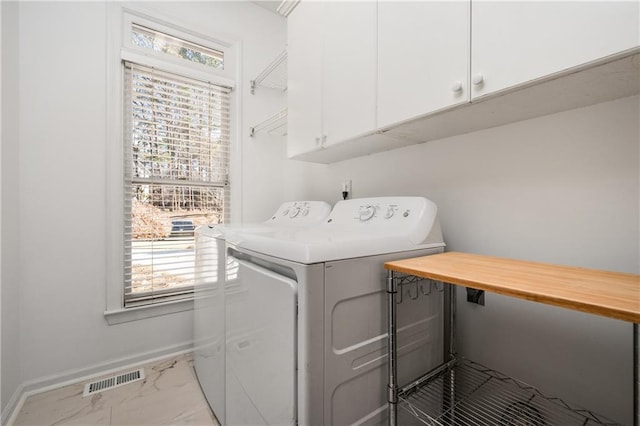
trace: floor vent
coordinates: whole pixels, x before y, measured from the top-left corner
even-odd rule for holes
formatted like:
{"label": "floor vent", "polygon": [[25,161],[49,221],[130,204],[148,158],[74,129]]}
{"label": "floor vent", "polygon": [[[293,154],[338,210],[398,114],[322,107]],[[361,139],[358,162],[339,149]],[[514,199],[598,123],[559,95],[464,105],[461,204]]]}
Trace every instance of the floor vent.
{"label": "floor vent", "polygon": [[145,379],[144,369],[140,369],[122,374],[86,384],[84,389],[83,396],[84,397],[97,393],[141,380]]}

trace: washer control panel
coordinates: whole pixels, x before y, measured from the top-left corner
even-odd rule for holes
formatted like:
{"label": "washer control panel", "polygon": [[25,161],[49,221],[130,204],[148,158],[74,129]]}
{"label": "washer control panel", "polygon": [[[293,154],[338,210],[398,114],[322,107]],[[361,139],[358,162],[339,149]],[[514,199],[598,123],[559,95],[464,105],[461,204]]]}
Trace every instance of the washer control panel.
{"label": "washer control panel", "polygon": [[268,222],[273,223],[294,223],[302,225],[307,224],[318,223],[328,216],[331,210],[331,206],[327,203],[318,201],[297,201],[293,202],[287,202],[282,204]]}

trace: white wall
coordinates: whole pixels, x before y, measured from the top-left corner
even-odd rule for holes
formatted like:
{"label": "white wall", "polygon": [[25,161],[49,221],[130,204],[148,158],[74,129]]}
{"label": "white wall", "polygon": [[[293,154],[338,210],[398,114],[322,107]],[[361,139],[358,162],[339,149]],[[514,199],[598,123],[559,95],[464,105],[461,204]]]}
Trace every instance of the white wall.
{"label": "white wall", "polygon": [[[38,384],[142,356],[192,344],[192,312],[184,312],[110,326],[104,320],[106,272],[107,211],[105,151],[106,141],[107,45],[107,4],[98,2],[22,2],[19,6],[19,39],[15,38],[19,52],[19,95],[15,90],[10,101],[19,120],[19,149],[3,161],[14,161],[14,166],[2,169],[3,174],[14,172],[17,179],[3,179],[3,207],[8,196],[17,202],[15,208],[2,216],[4,221],[14,218],[15,234],[3,234],[3,260],[15,260],[19,281],[7,288],[14,291],[13,309],[6,314],[15,316],[19,306],[19,321],[12,322],[19,332],[18,356],[21,364],[7,364],[21,383]],[[284,19],[247,2],[144,2],[137,6],[169,17],[178,25],[182,24],[193,30],[240,40],[243,48],[242,77],[238,88],[243,94],[243,132],[248,132],[249,123],[261,119],[279,107],[282,97],[260,102],[248,95],[248,81],[285,47],[286,27]],[[286,161],[277,151],[241,138],[244,154],[253,161],[248,165],[267,170],[282,170]],[[274,195],[252,198],[252,191],[247,191],[245,210],[259,215],[272,208],[261,204],[265,198],[279,200],[282,196],[282,177],[264,172],[273,178]],[[241,170],[245,187],[254,188],[264,177]],[[6,383],[10,394],[17,382],[11,380]],[[8,259],[6,245],[13,249],[14,259]],[[6,282],[12,283],[3,276],[3,296]],[[6,376],[3,363],[3,388]],[[282,148],[284,141],[275,141]]]}
{"label": "white wall", "polygon": [[5,409],[20,383],[19,334],[19,282],[18,251],[20,218],[18,209],[19,197],[18,154],[19,150],[18,137],[19,136],[17,99],[18,93],[18,8],[16,2],[1,2],[2,12],[2,147],[1,181],[2,209],[2,231],[1,252],[2,256],[1,281],[2,302],[0,323],[2,340],[1,367],[1,406],[2,418],[6,416]]}
{"label": "white wall", "polygon": [[[424,195],[437,203],[448,251],[452,250],[634,273],[640,273],[639,244],[639,144],[639,119],[638,97],[633,97],[473,133],[334,164],[315,171],[310,197],[334,201],[339,197],[340,181],[352,179],[354,197],[385,195]],[[484,308],[459,301],[458,344],[461,353],[582,405],[589,407],[625,424],[632,423],[632,325],[623,322],[487,294]]]}
{"label": "white wall", "polygon": [[[258,87],[254,95],[249,95],[243,111],[242,179],[242,213],[239,219],[245,223],[266,221],[282,202],[307,199],[309,192],[309,184],[311,173],[315,170],[320,170],[322,165],[291,161],[286,161],[286,137],[276,134],[270,134],[266,131],[256,133],[253,137],[249,137],[249,128],[277,112],[286,105],[286,93],[273,89]],[[264,68],[275,56],[267,57],[261,52],[263,59],[260,63]],[[285,27],[285,39],[277,46],[281,51],[286,44],[286,21],[282,20]],[[249,94],[249,87],[245,85],[245,91]],[[256,77],[257,73],[250,74],[250,78]],[[260,109],[262,113],[255,113]]]}

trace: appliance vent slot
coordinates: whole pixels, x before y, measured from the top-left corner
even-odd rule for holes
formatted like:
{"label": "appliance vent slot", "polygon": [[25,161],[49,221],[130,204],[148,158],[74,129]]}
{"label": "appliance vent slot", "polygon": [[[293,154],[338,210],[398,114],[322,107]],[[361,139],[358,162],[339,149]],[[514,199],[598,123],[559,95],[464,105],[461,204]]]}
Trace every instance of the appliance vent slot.
{"label": "appliance vent slot", "polygon": [[141,380],[145,379],[144,368],[136,370],[103,379],[86,384],[84,388],[83,397],[85,397],[97,393]]}

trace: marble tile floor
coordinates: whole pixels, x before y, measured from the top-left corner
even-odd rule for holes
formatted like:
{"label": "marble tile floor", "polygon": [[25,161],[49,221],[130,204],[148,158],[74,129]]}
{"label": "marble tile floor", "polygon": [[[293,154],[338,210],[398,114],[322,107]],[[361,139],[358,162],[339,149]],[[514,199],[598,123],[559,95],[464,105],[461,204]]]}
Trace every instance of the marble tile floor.
{"label": "marble tile floor", "polygon": [[[180,425],[217,426],[218,424],[205,399],[194,372],[192,354],[186,354],[142,366],[145,370],[146,379],[82,398],[85,382],[71,385],[30,396],[24,403],[12,426],[95,425],[129,425],[133,426],[152,425]],[[98,377],[90,381],[104,378]]]}

